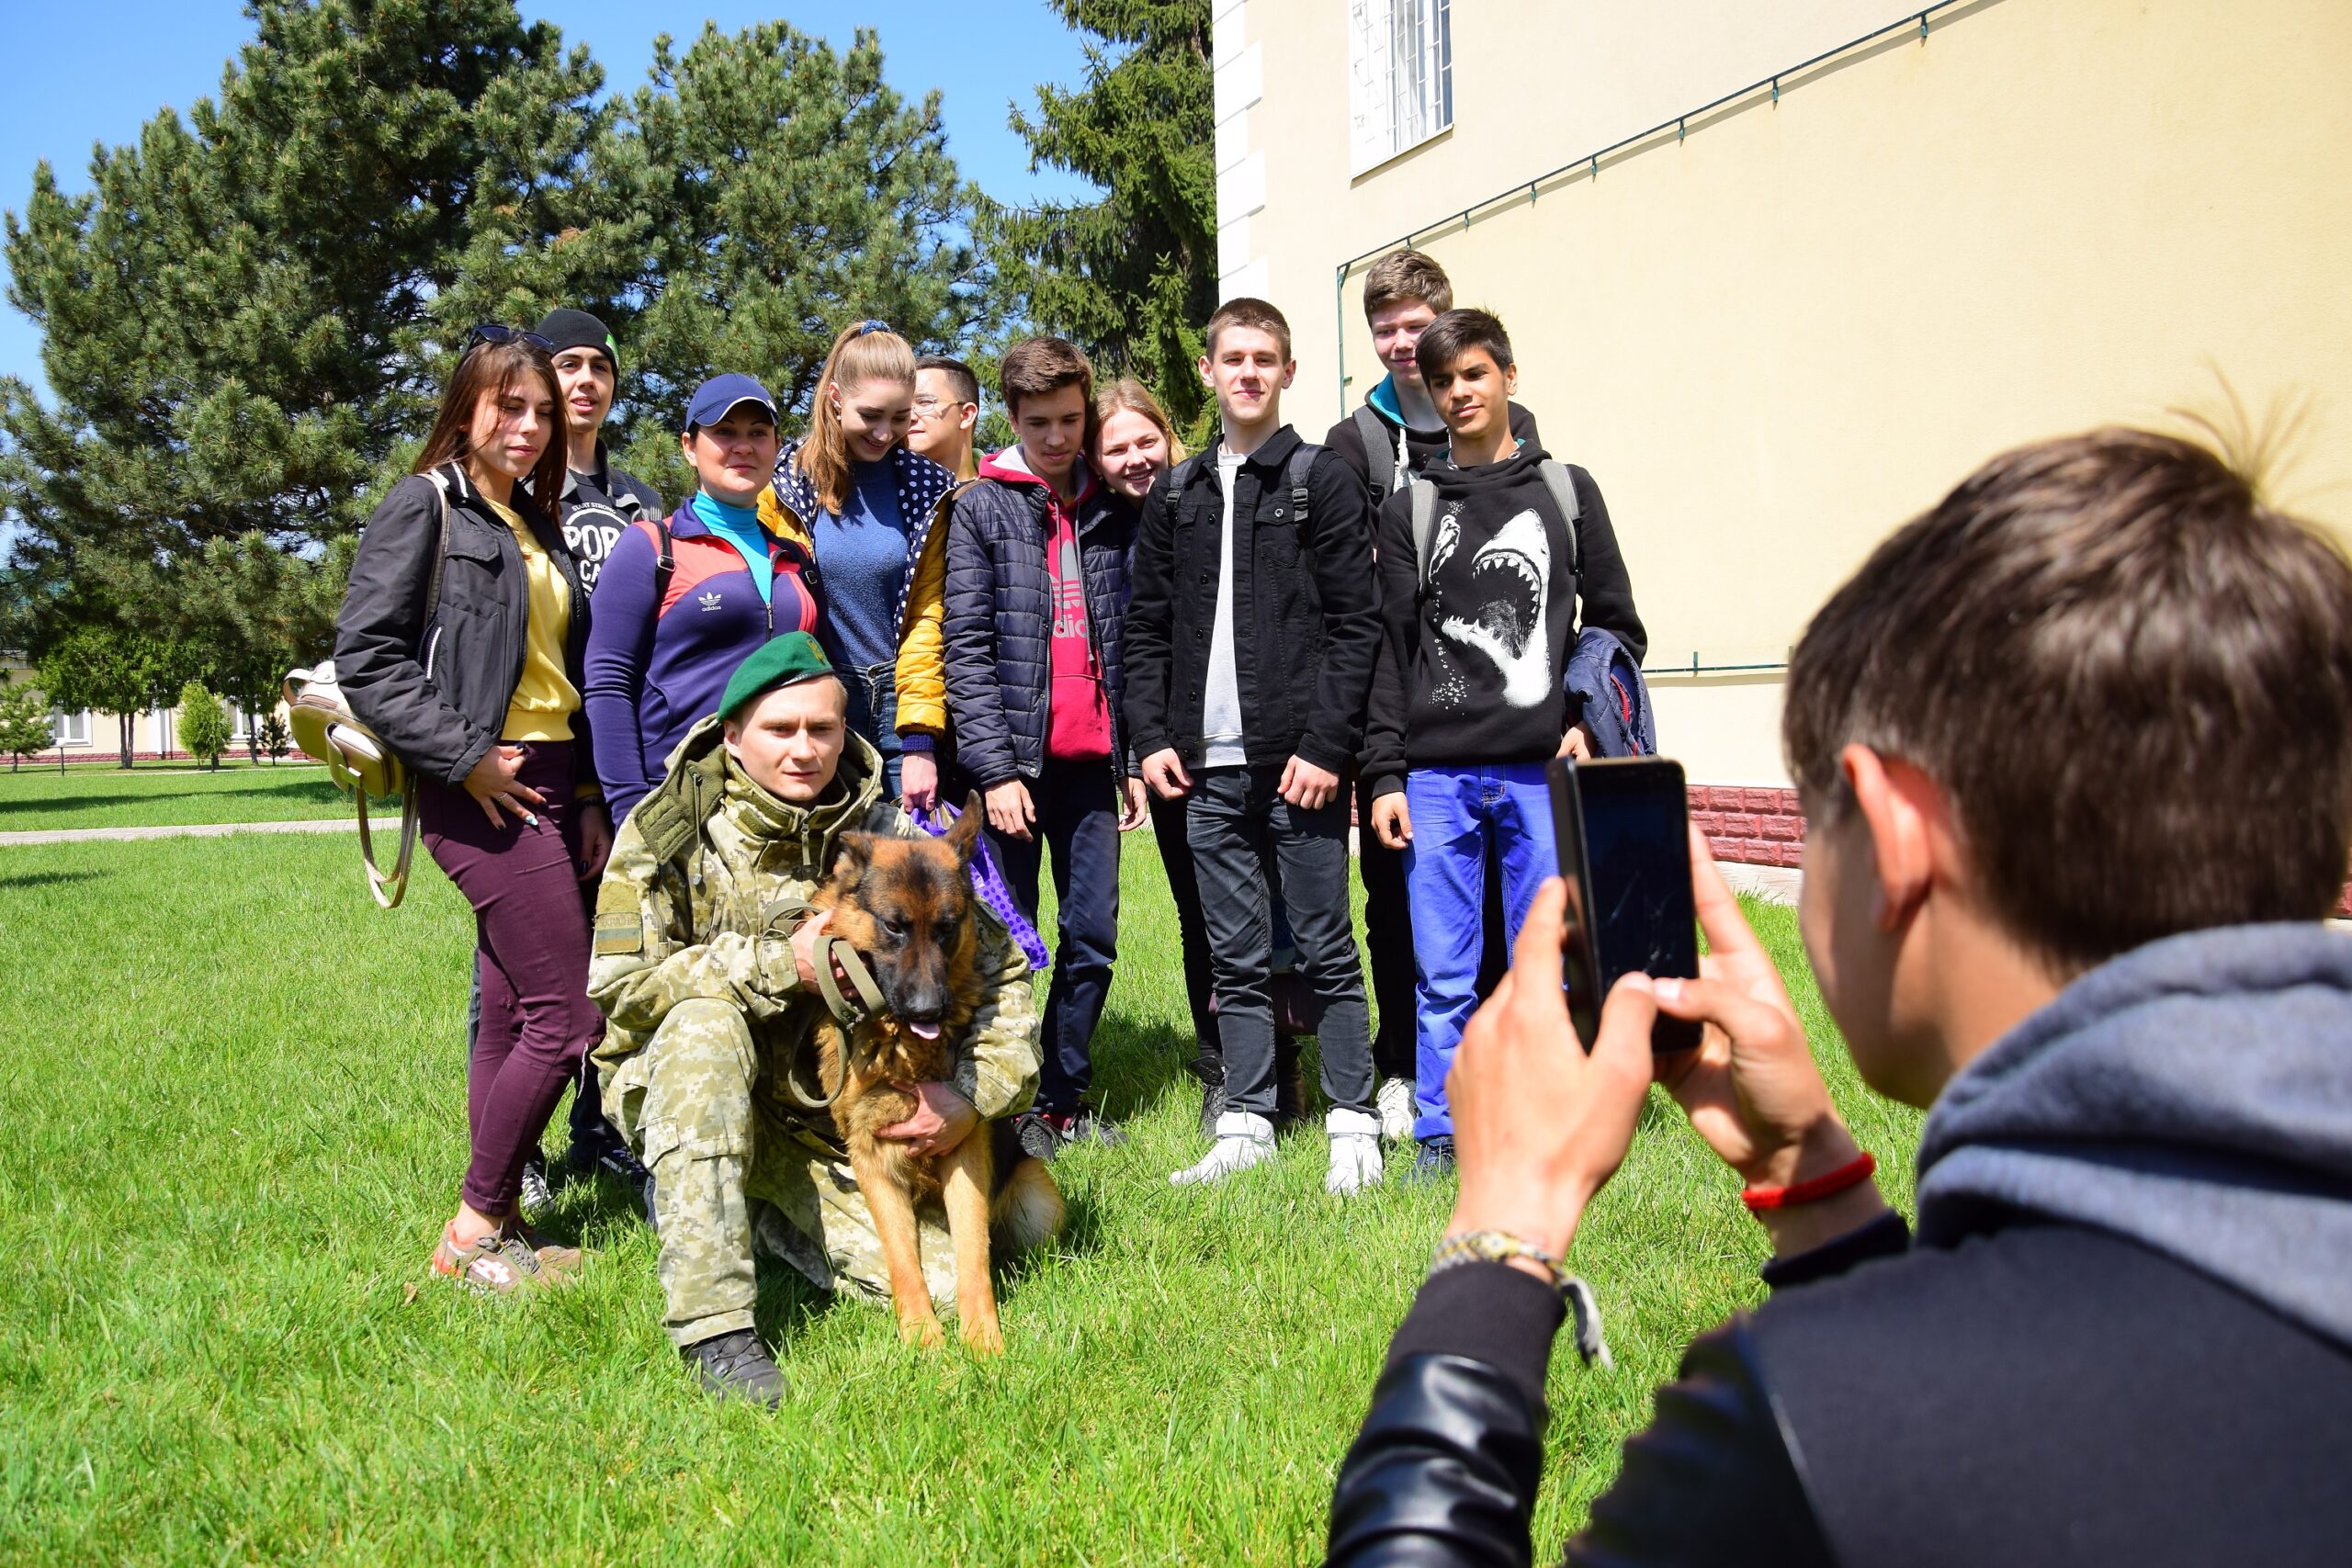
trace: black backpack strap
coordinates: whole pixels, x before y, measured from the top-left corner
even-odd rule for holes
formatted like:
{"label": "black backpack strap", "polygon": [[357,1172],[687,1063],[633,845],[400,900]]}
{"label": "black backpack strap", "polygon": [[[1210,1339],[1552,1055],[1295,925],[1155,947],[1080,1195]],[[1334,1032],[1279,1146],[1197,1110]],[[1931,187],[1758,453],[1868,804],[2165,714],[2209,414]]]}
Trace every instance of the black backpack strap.
{"label": "black backpack strap", "polygon": [[1293,522],[1302,527],[1311,519],[1311,496],[1309,479],[1313,460],[1324,448],[1302,441],[1286,461],[1283,468],[1283,482],[1288,491]]}
{"label": "black backpack strap", "polygon": [[657,558],[654,580],[655,593],[654,598],[657,609],[665,602],[667,588],[673,576],[675,567],[671,529],[667,515],[662,515],[650,519],[657,539]]}
{"label": "black backpack strap", "polygon": [[1400,464],[1385,423],[1368,402],[1358,405],[1351,418],[1364,446],[1368,489],[1374,512],[1397,486]]}
{"label": "black backpack strap", "polygon": [[1545,458],[1539,465],[1539,475],[1561,513],[1569,545],[1569,567],[1573,578],[1581,578],[1581,543],[1579,531],[1580,507],[1570,474],[1566,466],[1555,459]]}

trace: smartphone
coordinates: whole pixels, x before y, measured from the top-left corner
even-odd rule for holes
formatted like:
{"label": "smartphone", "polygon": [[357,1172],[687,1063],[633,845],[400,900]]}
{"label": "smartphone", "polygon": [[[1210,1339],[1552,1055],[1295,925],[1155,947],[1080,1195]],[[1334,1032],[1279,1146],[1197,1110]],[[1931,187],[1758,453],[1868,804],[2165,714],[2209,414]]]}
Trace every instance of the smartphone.
{"label": "smartphone", "polygon": [[[1679,762],[1656,757],[1575,761],[1563,758],[1550,762],[1548,772],[1559,868],[1569,888],[1564,969],[1571,1019],[1588,1051],[1597,1037],[1600,1004],[1618,977],[1634,970],[1656,976],[1697,977],[1697,947],[1684,773]],[[1653,1029],[1653,1050],[1660,1053],[1694,1048],[1701,1043],[1701,1024],[1659,1014]]]}

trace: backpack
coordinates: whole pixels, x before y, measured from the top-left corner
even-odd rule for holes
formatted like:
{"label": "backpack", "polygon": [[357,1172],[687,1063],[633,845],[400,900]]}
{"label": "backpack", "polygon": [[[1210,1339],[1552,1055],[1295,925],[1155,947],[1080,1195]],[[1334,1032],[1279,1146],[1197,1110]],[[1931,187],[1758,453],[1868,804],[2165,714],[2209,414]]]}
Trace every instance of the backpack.
{"label": "backpack", "polygon": [[[311,667],[290,670],[282,685],[292,739],[302,751],[325,761],[331,782],[354,797],[365,872],[375,901],[385,909],[396,908],[403,899],[418,828],[418,784],[398,757],[348,706],[331,659]],[[368,804],[370,796],[401,796],[400,837],[395,865],[389,874],[379,871],[374,854]],[[440,503],[440,526],[422,622],[428,627],[436,611],[450,534],[449,499],[440,474],[430,474]]]}
{"label": "backpack", "polygon": [[[1311,518],[1311,497],[1308,481],[1313,459],[1322,447],[1302,441],[1285,462],[1281,483],[1290,491],[1286,519],[1303,526]],[[1168,469],[1166,501],[1171,511],[1178,505],[1188,476],[1196,467],[1214,460],[1214,451],[1200,452]],[[1277,508],[1276,516],[1285,516],[1284,509]]]}
{"label": "backpack", "polygon": [[[1562,515],[1567,535],[1572,581],[1581,578],[1581,544],[1577,526],[1581,512],[1566,466],[1548,457],[1539,464],[1539,475]],[[1415,549],[1418,584],[1426,592],[1430,568],[1430,544],[1434,526],[1437,497],[1434,485],[1417,479],[1410,484],[1411,533]]]}
{"label": "backpack", "polygon": [[[1367,475],[1372,475],[1374,466],[1374,453],[1391,454],[1395,448],[1388,433],[1388,425],[1368,402],[1358,404],[1351,417],[1364,446]],[[1372,511],[1375,515],[1385,498],[1396,489],[1414,484],[1418,478],[1400,458],[1390,463],[1387,482],[1370,477],[1367,481]]]}

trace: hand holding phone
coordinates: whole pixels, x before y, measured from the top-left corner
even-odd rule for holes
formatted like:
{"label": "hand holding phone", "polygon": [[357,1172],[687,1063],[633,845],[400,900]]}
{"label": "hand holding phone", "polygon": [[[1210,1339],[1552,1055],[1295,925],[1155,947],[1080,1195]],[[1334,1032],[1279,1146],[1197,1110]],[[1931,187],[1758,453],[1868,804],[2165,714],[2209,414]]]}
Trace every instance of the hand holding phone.
{"label": "hand holding phone", "polygon": [[[1680,764],[1657,757],[1580,761],[1563,757],[1548,764],[1559,871],[1569,886],[1564,961],[1570,1017],[1588,1051],[1598,1035],[1600,1002],[1620,976],[1636,971],[1655,977],[1695,978],[1699,975],[1686,790]],[[1690,1051],[1701,1043],[1700,1024],[1661,1013],[1652,1030],[1654,1052]]]}

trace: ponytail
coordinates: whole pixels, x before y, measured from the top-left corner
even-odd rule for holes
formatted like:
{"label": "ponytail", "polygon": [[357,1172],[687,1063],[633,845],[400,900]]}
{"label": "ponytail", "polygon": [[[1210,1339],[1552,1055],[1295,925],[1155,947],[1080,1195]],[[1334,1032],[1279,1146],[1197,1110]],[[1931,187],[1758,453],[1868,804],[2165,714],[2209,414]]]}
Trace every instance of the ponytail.
{"label": "ponytail", "polygon": [[794,457],[825,511],[838,516],[846,505],[852,479],[847,442],[831,394],[837,386],[844,392],[876,378],[912,386],[916,378],[916,358],[910,344],[880,321],[868,319],[843,330],[834,341],[816,387],[808,432]]}

